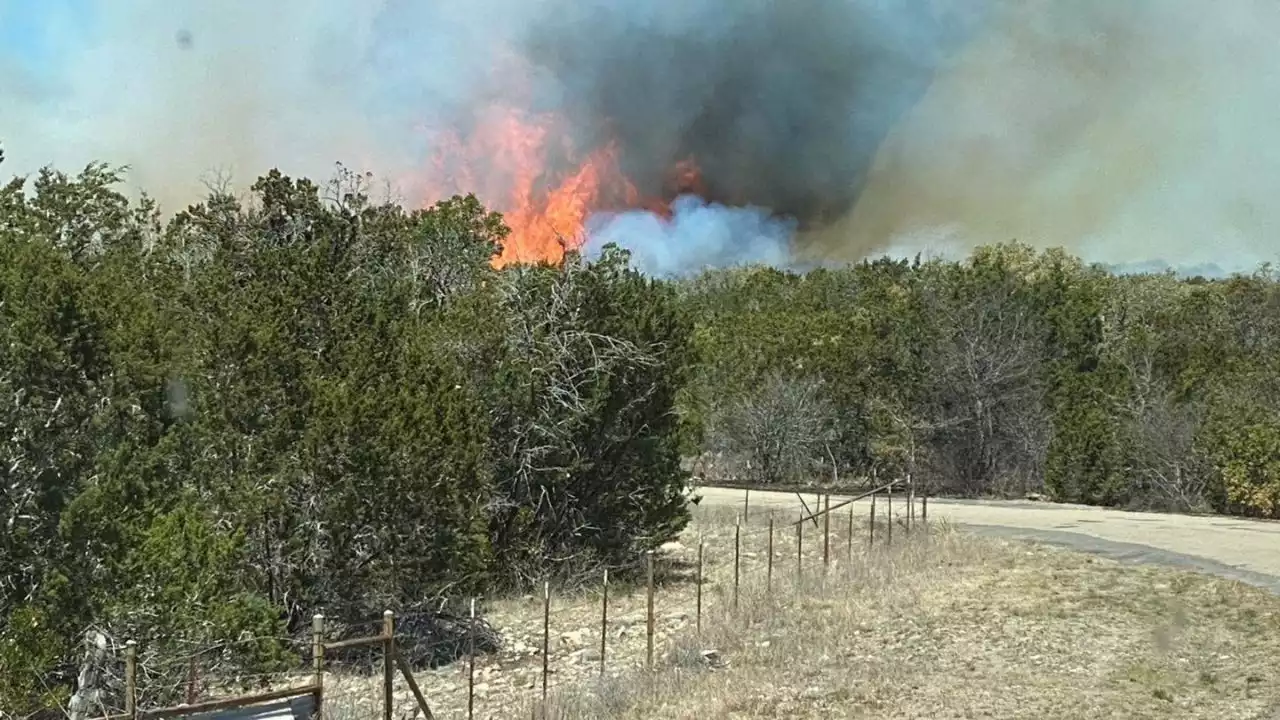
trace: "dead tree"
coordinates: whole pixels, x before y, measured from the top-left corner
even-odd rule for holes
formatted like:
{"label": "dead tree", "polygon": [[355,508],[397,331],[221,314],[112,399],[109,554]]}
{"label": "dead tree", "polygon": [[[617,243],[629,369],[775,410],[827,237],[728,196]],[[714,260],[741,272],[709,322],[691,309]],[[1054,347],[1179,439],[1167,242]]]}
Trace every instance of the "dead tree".
{"label": "dead tree", "polygon": [[714,413],[708,435],[713,450],[722,453],[742,475],[751,481],[767,484],[779,484],[803,479],[823,459],[835,435],[835,411],[825,396],[823,382],[813,378],[792,378],[780,373],[772,373],[765,378],[759,389],[754,392],[727,402]]}
{"label": "dead tree", "polygon": [[933,421],[947,427],[934,435],[938,455],[946,461],[945,471],[960,483],[960,490],[968,492],[1000,491],[1012,481],[1020,484],[1023,492],[1038,484],[1047,447],[1048,419],[1044,404],[1043,357],[1044,321],[1021,293],[1016,278],[985,282],[976,287],[927,292],[926,297],[934,323],[934,341],[928,351],[928,362],[938,387],[938,417]]}

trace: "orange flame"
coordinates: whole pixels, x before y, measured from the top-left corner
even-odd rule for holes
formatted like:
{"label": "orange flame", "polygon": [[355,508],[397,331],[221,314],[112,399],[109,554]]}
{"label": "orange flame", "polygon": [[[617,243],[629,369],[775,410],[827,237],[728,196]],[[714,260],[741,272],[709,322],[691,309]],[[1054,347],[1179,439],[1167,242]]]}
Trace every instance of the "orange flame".
{"label": "orange flame", "polygon": [[464,136],[453,130],[434,136],[434,160],[427,174],[425,200],[431,203],[456,194],[475,193],[486,206],[502,213],[510,232],[493,264],[500,267],[509,263],[562,262],[566,250],[578,250],[586,240],[585,229],[590,214],[603,210],[640,208],[669,217],[669,199],[689,191],[706,196],[700,170],[692,157],[675,164],[661,192],[663,197],[644,196],[622,172],[616,142],[584,150],[576,146],[561,116],[530,112],[534,74],[528,61],[508,48],[496,48],[491,71],[492,96],[504,99],[488,106]]}
{"label": "orange flame", "polygon": [[625,202],[639,206],[639,194],[619,169],[617,148],[611,143],[580,158],[563,125],[555,115],[529,113],[505,106],[491,106],[465,138],[451,131],[438,138],[428,192],[431,202],[455,193],[475,192],[485,204],[502,213],[511,231],[494,263],[498,267],[514,262],[562,262],[565,251],[578,249],[585,241],[584,227],[591,212],[604,208],[607,198],[626,198]]}

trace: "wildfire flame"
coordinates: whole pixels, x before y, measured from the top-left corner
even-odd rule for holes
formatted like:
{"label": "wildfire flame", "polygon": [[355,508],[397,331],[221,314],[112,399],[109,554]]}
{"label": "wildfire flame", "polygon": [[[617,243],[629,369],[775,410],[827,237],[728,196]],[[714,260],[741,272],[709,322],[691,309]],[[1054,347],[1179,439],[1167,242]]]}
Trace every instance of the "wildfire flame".
{"label": "wildfire flame", "polygon": [[[585,241],[585,225],[591,213],[606,210],[639,208],[665,215],[669,212],[666,199],[644,196],[620,170],[618,147],[612,142],[583,154],[575,147],[560,118],[552,114],[538,114],[503,105],[493,105],[464,137],[452,130],[437,137],[427,200],[434,201],[455,193],[475,192],[488,206],[502,213],[511,231],[494,263],[498,267],[511,263],[562,262],[566,250],[578,250]],[[675,164],[669,185],[676,193],[703,191],[698,165],[691,158]]]}

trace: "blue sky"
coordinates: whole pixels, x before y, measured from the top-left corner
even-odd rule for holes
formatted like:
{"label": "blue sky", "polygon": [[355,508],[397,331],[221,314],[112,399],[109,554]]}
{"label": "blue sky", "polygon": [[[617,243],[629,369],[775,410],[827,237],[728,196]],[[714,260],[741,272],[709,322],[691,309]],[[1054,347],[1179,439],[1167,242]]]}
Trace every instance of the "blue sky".
{"label": "blue sky", "polygon": [[48,78],[58,73],[58,59],[90,36],[95,8],[93,0],[0,0],[0,55],[37,77]]}

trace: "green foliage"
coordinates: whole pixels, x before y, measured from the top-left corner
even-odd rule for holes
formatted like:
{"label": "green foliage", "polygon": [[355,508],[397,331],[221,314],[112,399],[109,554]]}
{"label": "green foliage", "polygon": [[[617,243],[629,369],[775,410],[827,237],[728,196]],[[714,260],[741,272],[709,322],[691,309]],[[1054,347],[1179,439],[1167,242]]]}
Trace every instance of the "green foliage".
{"label": "green foliage", "polygon": [[495,470],[506,505],[494,508],[495,551],[508,558],[558,557],[565,577],[579,575],[590,564],[634,565],[641,550],[653,548],[679,531],[687,521],[675,401],[688,368],[688,330],[671,289],[628,270],[626,256],[612,248],[597,262],[587,265],[571,254],[561,268],[538,266],[504,274],[500,316],[508,318],[499,351],[503,357],[491,388],[495,410],[492,446],[504,448]]}
{"label": "green foliage", "polygon": [[249,591],[240,578],[248,560],[243,530],[227,533],[216,527],[214,517],[193,501],[183,501],[172,510],[154,518],[127,555],[126,570],[133,587],[123,588],[108,612],[118,615],[115,625],[129,629],[132,637],[183,639],[191,644],[215,642],[244,633],[271,638],[284,634],[278,613],[266,599]]}
{"label": "green foliage", "polygon": [[66,636],[60,633],[45,611],[36,605],[24,604],[9,609],[4,630],[0,635],[0,699],[6,703],[6,707],[29,708],[64,706],[70,692],[65,675],[57,672],[57,668],[71,650]]}
{"label": "green foliage", "polygon": [[1059,500],[1114,505],[1274,514],[1269,435],[1280,410],[1280,288],[1269,267],[1252,276],[1216,281],[1178,279],[1170,275],[1114,276],[1057,251],[1041,252],[1017,244],[979,248],[965,263],[878,261],[801,275],[751,268],[709,273],[681,283],[682,297],[694,316],[697,365],[680,401],[687,421],[685,443],[691,452],[721,451],[706,467],[737,480],[746,477],[743,460],[761,448],[725,448],[707,421],[753,397],[770,372],[803,373],[822,382],[824,401],[835,407],[841,433],[833,453],[842,474],[905,473],[944,491],[966,494],[1048,493]]}
{"label": "green foliage", "polygon": [[1273,517],[1280,513],[1280,422],[1273,422],[1245,425],[1233,428],[1217,440],[1214,455],[1217,468],[1221,474],[1229,503],[1247,513]]}
{"label": "green foliage", "polygon": [[443,593],[475,593],[602,564],[634,566],[638,552],[670,539],[687,522],[674,399],[685,383],[690,331],[672,288],[636,275],[617,254],[593,264],[494,271],[489,262],[508,231],[473,197],[457,197],[414,213],[369,201],[364,179],[343,170],[326,186],[269,172],[244,200],[217,192],[162,224],[150,202],[131,203],[114,189],[119,173],[95,164],[74,179],[50,170],[0,189],[0,425],[6,439],[0,459],[0,656],[0,706],[22,712],[65,700],[77,670],[85,628],[99,627],[118,643],[138,637],[151,653],[247,636],[235,661],[246,673],[276,666],[290,655],[280,636],[303,633],[312,612],[362,622],[388,608],[410,610],[433,603]]}
{"label": "green foliage", "polygon": [[118,191],[119,170],[95,163],[74,177],[48,170],[0,190],[0,535],[0,706],[21,713],[67,700],[89,626],[115,639],[143,638],[157,654],[176,644],[255,636],[233,660],[245,673],[295,660],[277,637],[304,633],[314,611],[341,620],[368,620],[387,608],[412,611],[450,594],[525,588],[548,577],[571,582],[604,566],[623,572],[688,523],[686,459],[701,455],[703,470],[755,481],[905,474],[936,491],[985,496],[1045,492],[1065,501],[1280,515],[1280,286],[1270,268],[1222,281],[1111,275],[1059,252],[1012,244],[981,248],[963,263],[880,260],[801,273],[762,268],[721,269],[674,283],[643,277],[616,247],[589,263],[571,252],[563,265],[493,268],[490,261],[508,235],[500,217],[469,195],[413,211],[369,199],[366,178],[341,169],[326,185],[269,172],[242,198],[218,192],[164,222],[148,199],[132,202]]}

